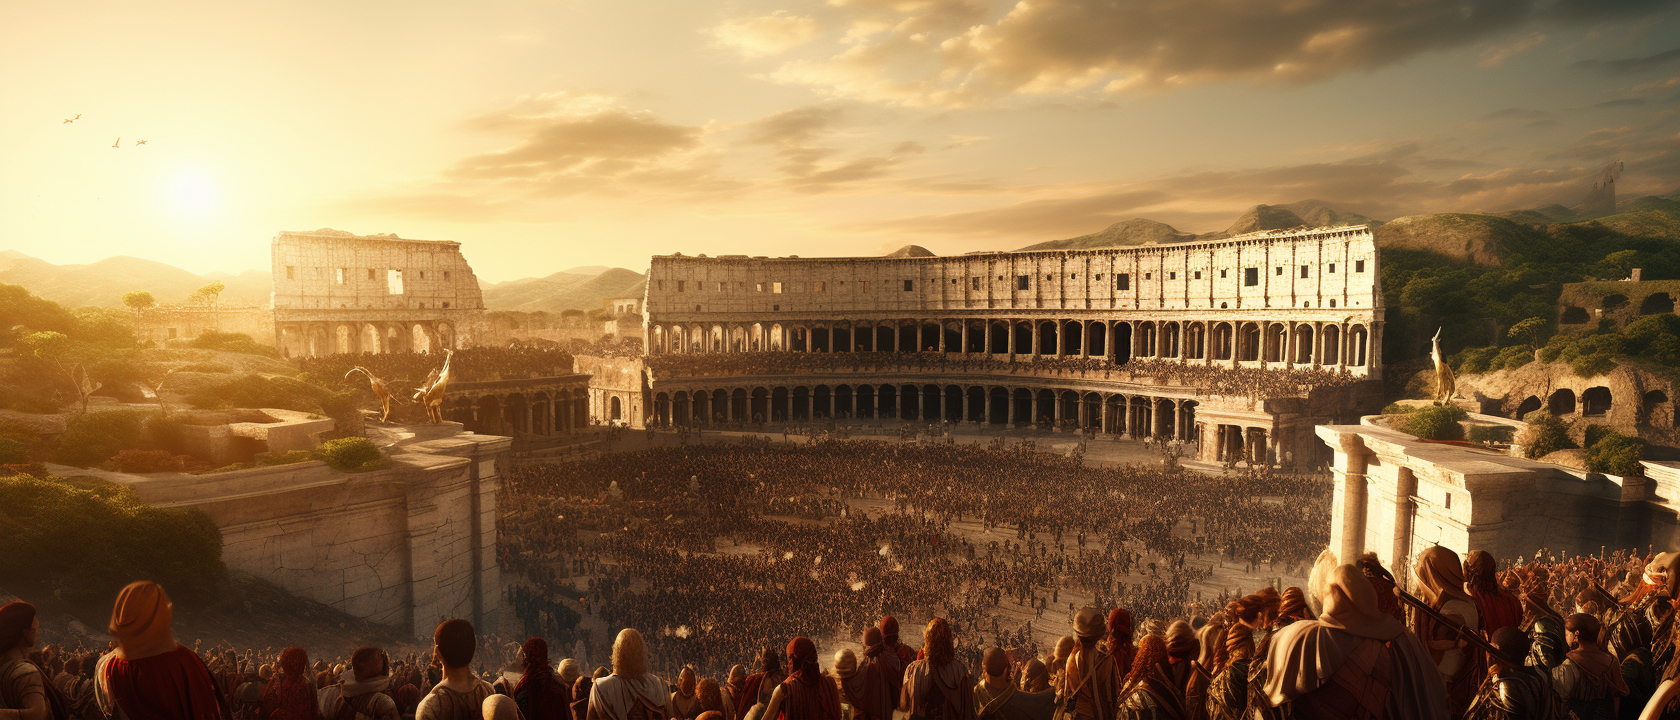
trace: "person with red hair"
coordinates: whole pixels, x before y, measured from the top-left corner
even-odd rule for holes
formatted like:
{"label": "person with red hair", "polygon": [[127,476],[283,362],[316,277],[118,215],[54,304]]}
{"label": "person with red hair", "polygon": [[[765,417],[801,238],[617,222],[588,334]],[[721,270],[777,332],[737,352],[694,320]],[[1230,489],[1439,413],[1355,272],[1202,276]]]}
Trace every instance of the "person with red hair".
{"label": "person with red hair", "polygon": [[954,660],[954,640],[948,624],[943,618],[933,618],[924,632],[924,658],[916,660],[906,668],[898,709],[922,720],[976,720],[972,680],[965,665]]}
{"label": "person with red hair", "polygon": [[219,720],[232,716],[208,668],[196,653],[176,641],[172,629],[172,604],[162,586],[150,581],[135,581],[118,593],[109,626],[116,648],[101,658],[95,675],[97,700],[106,715],[115,716],[119,711],[125,720]]}
{"label": "person with red hair", "polygon": [[1117,608],[1110,611],[1107,621],[1108,636],[1105,643],[1106,652],[1115,660],[1117,673],[1123,678],[1130,671],[1132,662],[1137,650],[1134,644],[1134,632],[1132,615],[1127,609]]}
{"label": "person with red hair", "polygon": [[549,660],[547,643],[542,637],[531,637],[521,647],[524,672],[511,694],[525,720],[568,720],[570,714],[571,688],[563,684],[554,672]]}
{"label": "person with red hair", "polygon": [[258,718],[273,718],[282,712],[294,720],[319,720],[316,681],[310,677],[308,659],[305,651],[298,647],[287,647],[281,653],[278,672],[265,688],[258,714]]}
{"label": "person with red hair", "polygon": [[1124,693],[1119,702],[1118,717],[1128,720],[1186,720],[1189,716],[1184,703],[1182,688],[1176,687],[1170,682],[1170,660],[1167,643],[1160,635],[1149,634],[1140,643],[1131,670],[1123,681]]}
{"label": "person with red hair", "polygon": [[776,687],[762,717],[767,720],[843,720],[839,688],[834,678],[822,672],[818,664],[818,654],[814,643],[806,637],[795,637],[788,644],[786,653],[789,673],[785,680]]}
{"label": "person with red hair", "polygon": [[1521,601],[1500,586],[1497,576],[1497,564],[1491,554],[1482,550],[1474,550],[1467,554],[1464,561],[1465,586],[1475,603],[1481,624],[1481,631],[1484,637],[1491,638],[1500,628],[1520,626],[1524,610]]}

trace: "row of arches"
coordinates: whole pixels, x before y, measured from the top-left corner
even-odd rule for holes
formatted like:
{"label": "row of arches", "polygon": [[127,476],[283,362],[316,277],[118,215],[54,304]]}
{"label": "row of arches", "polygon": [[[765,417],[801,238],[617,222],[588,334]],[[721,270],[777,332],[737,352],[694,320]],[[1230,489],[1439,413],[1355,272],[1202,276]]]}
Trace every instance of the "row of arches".
{"label": "row of arches", "polygon": [[904,320],[883,322],[707,324],[650,324],[649,339],[651,353],[834,352],[938,352],[999,355],[1104,358],[1121,365],[1133,357],[1363,367],[1370,363],[1371,331],[1364,323],[1251,321],[955,320]]}
{"label": "row of arches", "polygon": [[704,389],[660,390],[654,394],[651,422],[661,425],[699,425],[738,422],[790,422],[835,419],[882,419],[1003,425],[1094,428],[1102,432],[1141,437],[1191,439],[1195,432],[1196,400],[1061,389],[925,384],[893,384],[764,386]]}
{"label": "row of arches", "polygon": [[[1532,412],[1543,409],[1554,415],[1564,416],[1578,413],[1584,417],[1602,417],[1610,415],[1615,407],[1615,398],[1611,390],[1604,386],[1588,387],[1578,394],[1573,389],[1565,388],[1555,390],[1543,399],[1538,395],[1527,396],[1517,407],[1513,415],[1518,420]],[[1637,418],[1639,423],[1663,428],[1680,427],[1680,418],[1676,417],[1668,393],[1661,389],[1653,389],[1638,396]]]}
{"label": "row of arches", "polygon": [[281,323],[276,325],[277,343],[283,357],[316,357],[334,354],[433,352],[456,348],[454,326],[447,322],[372,322],[343,321],[337,322]]}
{"label": "row of arches", "polygon": [[[1640,301],[1638,315],[1649,315],[1673,313],[1675,309],[1675,299],[1669,292],[1659,292],[1648,295]],[[1565,306],[1560,313],[1560,324],[1578,324],[1590,322],[1593,316],[1586,308],[1578,306]],[[1597,310],[1601,312],[1614,312],[1629,306],[1632,302],[1625,294],[1615,293],[1601,297]]]}
{"label": "row of arches", "polygon": [[548,391],[520,392],[502,394],[488,394],[445,398],[443,413],[446,420],[459,422],[469,431],[485,434],[515,436],[553,436],[588,427],[590,423],[589,400],[586,388]]}

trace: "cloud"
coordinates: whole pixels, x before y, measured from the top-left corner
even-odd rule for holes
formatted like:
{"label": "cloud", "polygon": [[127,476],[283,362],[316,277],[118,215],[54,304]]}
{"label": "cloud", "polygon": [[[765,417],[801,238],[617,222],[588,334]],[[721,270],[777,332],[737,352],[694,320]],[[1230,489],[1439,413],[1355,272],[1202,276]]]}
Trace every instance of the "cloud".
{"label": "cloud", "polygon": [[927,147],[916,141],[900,141],[887,155],[867,156],[835,160],[843,152],[832,145],[840,125],[851,117],[850,110],[832,103],[799,107],[773,114],[746,124],[745,143],[772,147],[782,162],[777,169],[784,176],[783,184],[790,189],[803,194],[826,193],[886,177],[902,163],[902,157],[924,153]]}
{"label": "cloud", "polygon": [[1652,13],[1675,5],[1677,0],[1416,0],[1404,3],[1350,2],[1343,0],[1257,0],[1235,4],[1224,0],[1026,0],[1004,5],[971,0],[831,0],[833,23],[845,28],[844,36],[822,57],[799,57],[784,62],[770,77],[780,82],[808,85],[837,96],[913,105],[958,106],[987,104],[1011,97],[1097,92],[1160,91],[1232,80],[1293,86],[1391,65],[1425,53],[1489,41],[1498,42],[1481,55],[1483,64],[1495,65],[1544,41],[1543,28],[1582,25]]}
{"label": "cloud", "polygon": [[1606,74],[1627,74],[1640,72],[1661,67],[1676,61],[1680,61],[1680,48],[1675,48],[1666,51],[1641,57],[1608,60],[1598,59],[1588,59],[1574,63],[1573,68],[1595,71]]}
{"label": "cloud", "polygon": [[788,14],[783,10],[764,16],[728,20],[706,30],[718,45],[732,49],[746,58],[756,58],[780,54],[814,40],[821,33],[816,19]]}

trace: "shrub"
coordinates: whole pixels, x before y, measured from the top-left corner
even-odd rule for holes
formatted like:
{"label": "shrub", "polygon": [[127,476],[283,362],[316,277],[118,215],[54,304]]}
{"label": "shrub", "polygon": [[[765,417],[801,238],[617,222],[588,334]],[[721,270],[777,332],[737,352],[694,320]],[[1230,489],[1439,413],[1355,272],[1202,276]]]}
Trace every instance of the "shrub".
{"label": "shrub", "polygon": [[121,450],[135,447],[142,433],[144,413],[130,411],[88,412],[68,421],[65,432],[60,435],[57,456],[61,462],[81,467],[96,465],[109,460]]}
{"label": "shrub", "polygon": [[325,462],[330,466],[343,472],[360,472],[378,469],[389,463],[375,444],[362,436],[331,440],[321,444],[314,453],[314,457]]}
{"label": "shrub", "polygon": [[184,466],[183,458],[167,451],[157,450],[124,449],[118,452],[115,458],[116,467],[120,472],[131,473],[180,472]]}
{"label": "shrub", "polygon": [[203,511],[154,508],[141,503],[131,490],[109,482],[86,478],[68,480],[20,475],[0,478],[0,526],[5,528],[6,552],[0,553],[0,577],[49,586],[58,594],[75,601],[108,603],[126,583],[145,578],[162,583],[177,601],[193,602],[207,598],[226,584],[227,570],[221,559],[222,544],[220,531]]}
{"label": "shrub", "polygon": [[277,351],[273,348],[257,343],[249,335],[241,333],[224,333],[213,331],[206,331],[184,344],[190,348],[278,357]]}
{"label": "shrub", "polygon": [[187,400],[196,407],[203,409],[251,408],[270,407],[308,412],[316,408],[325,391],[292,378],[275,376],[271,377],[255,374],[247,374],[226,381],[220,384],[196,389],[188,395]]}
{"label": "shrub", "polygon": [[1470,428],[1468,438],[1471,442],[1486,443],[1507,443],[1511,442],[1515,433],[1515,428],[1503,425],[1478,425]]}
{"label": "shrub", "polygon": [[1499,351],[1497,347],[1481,347],[1477,348],[1468,348],[1458,354],[1459,360],[1457,374],[1472,374],[1484,372],[1490,369],[1490,363]]}
{"label": "shrub", "polygon": [[44,463],[38,462],[30,463],[9,463],[2,466],[9,474],[18,474],[27,475],[35,477],[47,477],[49,473]]}
{"label": "shrub", "polygon": [[1385,415],[1403,415],[1413,413],[1421,409],[1417,406],[1411,405],[1402,405],[1398,403],[1391,403],[1380,410],[1380,414]]}
{"label": "shrub", "polygon": [[1524,436],[1525,454],[1528,458],[1540,458],[1558,450],[1569,449],[1577,447],[1569,437],[1567,426],[1560,420],[1545,410],[1536,410],[1522,418],[1528,426]]}
{"label": "shrub", "polygon": [[1591,471],[1625,476],[1642,474],[1642,467],[1639,462],[1644,452],[1644,442],[1638,438],[1625,436],[1610,429],[1598,435],[1596,442],[1589,443],[1586,460],[1586,468]]}
{"label": "shrub", "polygon": [[1489,363],[1489,370],[1516,369],[1534,361],[1534,353],[1527,346],[1509,346],[1501,350]]}
{"label": "shrub", "polygon": [[1424,408],[1407,416],[1398,429],[1422,439],[1433,440],[1464,440],[1464,429],[1460,422],[1468,417],[1466,411],[1455,406],[1446,405]]}

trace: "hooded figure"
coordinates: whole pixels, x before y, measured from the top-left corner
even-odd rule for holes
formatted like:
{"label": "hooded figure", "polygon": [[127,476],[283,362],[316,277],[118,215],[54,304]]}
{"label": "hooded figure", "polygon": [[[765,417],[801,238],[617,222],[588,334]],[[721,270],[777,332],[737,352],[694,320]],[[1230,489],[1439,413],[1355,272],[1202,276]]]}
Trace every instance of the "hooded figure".
{"label": "hooded figure", "polygon": [[744,695],[747,676],[745,669],[742,665],[737,664],[730,667],[723,687],[724,699],[731,709],[731,713],[725,715],[729,717],[737,717],[732,713],[737,706],[737,699]]}
{"label": "hooded figure", "polygon": [[841,674],[837,665],[843,697],[853,710],[854,718],[873,720],[890,720],[899,698],[893,692],[894,678],[902,682],[903,670],[896,653],[888,652],[879,628],[871,627],[865,630],[861,639],[863,650],[861,657],[853,655],[854,669],[850,675]]}
{"label": "hooded figure", "polygon": [[351,720],[398,720],[400,713],[391,685],[393,679],[388,662],[383,652],[378,647],[364,646],[354,650],[350,667],[342,672],[337,683],[319,691],[319,705],[324,717],[337,718],[348,706]]}
{"label": "hooded figure", "polygon": [[[895,617],[889,615],[882,618],[878,626],[886,651],[895,654],[899,660],[899,667],[906,668],[917,659],[918,653],[915,649],[901,643],[899,637],[900,631],[898,622]],[[890,678],[890,690],[895,699],[900,693],[903,681],[902,676]]]}
{"label": "hooded figure", "polygon": [[1467,553],[1464,563],[1465,588],[1474,600],[1484,636],[1491,637],[1501,628],[1518,626],[1522,619],[1522,602],[1499,586],[1497,578],[1497,564],[1491,554],[1481,549]]}
{"label": "hooded figure", "polygon": [[954,642],[947,622],[942,618],[933,618],[924,632],[924,658],[916,660],[906,668],[898,709],[922,720],[976,720],[972,680],[965,665],[954,660]]}
{"label": "hooded figure", "polygon": [[698,681],[692,667],[685,667],[678,673],[677,688],[670,696],[670,701],[675,718],[689,719],[695,718],[703,711],[700,707],[700,700],[698,696]]}
{"label": "hooded figure", "polygon": [[[1322,553],[1313,571],[1310,587],[1314,598],[1324,609],[1317,619],[1296,622],[1278,631],[1267,659],[1268,675],[1262,690],[1266,701],[1274,708],[1288,703],[1314,717],[1349,717],[1361,715],[1399,720],[1427,720],[1450,717],[1444,684],[1421,643],[1398,621],[1380,610],[1372,584],[1352,565],[1337,565],[1334,553]],[[1354,693],[1348,688],[1365,688],[1364,692]]]}
{"label": "hooded figure", "polygon": [[592,694],[594,679],[592,675],[580,675],[573,685],[572,692],[573,701],[571,705],[572,720],[587,720],[589,700]]}
{"label": "hooded figure", "polygon": [[822,673],[818,665],[818,656],[814,643],[806,637],[796,637],[789,642],[786,652],[789,675],[775,690],[762,717],[778,720],[841,720],[842,716],[839,688],[833,679]]}
{"label": "hooded figure", "polygon": [[572,697],[572,692],[577,680],[581,675],[581,669],[576,659],[568,658],[560,662],[557,669],[557,678],[566,691],[568,703],[579,698]]}
{"label": "hooded figure", "polygon": [[[566,720],[570,714],[571,690],[554,673],[549,661],[546,641],[538,636],[527,639],[522,648],[524,671],[519,681],[510,694],[518,706],[525,720]],[[572,669],[576,673],[576,666],[573,662]]]}
{"label": "hooded figure", "polygon": [[108,715],[119,709],[128,720],[185,720],[218,719],[230,713],[222,705],[211,674],[197,654],[176,642],[172,630],[172,604],[161,585],[150,581],[137,581],[125,587],[117,596],[109,627],[117,648],[102,658],[96,671],[96,695],[100,706]]}
{"label": "hooded figure", "polygon": [[1137,652],[1134,641],[1133,618],[1129,611],[1121,607],[1110,611],[1107,623],[1108,633],[1105,648],[1109,655],[1114,658],[1116,665],[1116,672],[1123,678],[1130,670],[1133,659]]}
{"label": "hooded figure", "polygon": [[[1456,717],[1468,707],[1485,672],[1485,661],[1479,648],[1464,641],[1458,632],[1437,622],[1422,613],[1416,613],[1413,630],[1423,642],[1448,688],[1450,709]],[[1475,601],[1465,589],[1462,563],[1456,553],[1442,546],[1433,546],[1421,552],[1413,569],[1420,583],[1420,596],[1431,608],[1471,632],[1481,630],[1480,615]]]}
{"label": "hooded figure", "polygon": [[633,628],[625,628],[617,635],[612,650],[612,673],[594,682],[588,702],[588,720],[664,720],[673,716],[665,684],[662,680],[648,672],[645,647],[640,633]]}

